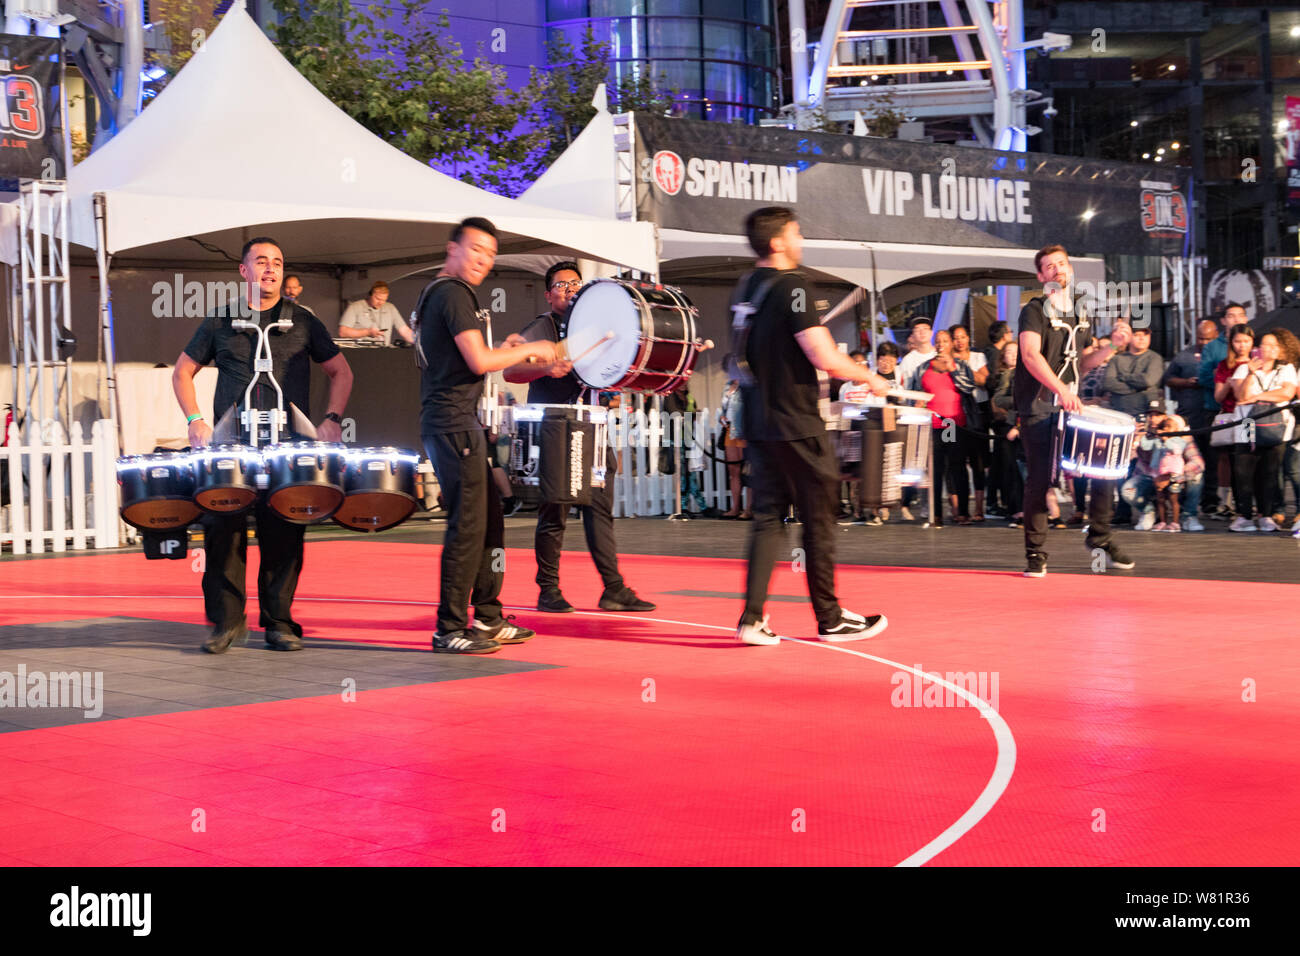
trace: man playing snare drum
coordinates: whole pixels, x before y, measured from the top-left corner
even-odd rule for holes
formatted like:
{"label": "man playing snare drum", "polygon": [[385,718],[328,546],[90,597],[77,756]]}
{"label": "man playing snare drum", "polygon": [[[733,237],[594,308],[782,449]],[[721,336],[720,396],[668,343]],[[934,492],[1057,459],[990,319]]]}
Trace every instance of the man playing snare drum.
{"label": "man playing snare drum", "polygon": [[[1045,577],[1048,556],[1044,549],[1047,533],[1046,497],[1051,483],[1054,426],[1060,409],[1077,413],[1084,407],[1076,393],[1079,378],[1077,358],[1089,342],[1093,327],[1073,289],[1074,274],[1065,248],[1059,245],[1047,245],[1035,255],[1037,278],[1043,284],[1044,294],[1030,300],[1019,313],[1019,362],[1015,372],[1013,392],[1020,423],[1027,469],[1023,506],[1027,577]],[[1087,548],[1105,551],[1115,569],[1133,569],[1134,563],[1112,540],[1111,526],[1115,481],[1092,480]]]}
{"label": "man playing snare drum", "polygon": [[[173,373],[173,391],[187,420],[191,448],[208,446],[214,429],[200,415],[193,378],[202,366],[215,362],[218,372],[213,414],[218,422],[227,411],[242,404],[247,386],[253,378],[258,335],[252,330],[233,328],[236,307],[231,303],[207,317],[179,357]],[[316,430],[320,441],[337,442],[341,437],[341,417],[351,392],[351,369],[319,319],[294,303],[286,312],[294,324],[289,330],[269,333],[273,375],[282,387],[286,413],[290,402],[305,411],[308,406],[310,361],[317,361],[330,380],[328,411]],[[282,520],[262,501],[254,508],[260,556],[258,578],[259,619],[269,649],[288,651],[301,650],[302,627],[291,618],[291,605],[303,563],[304,526]],[[202,583],[207,616],[214,628],[202,649],[216,655],[246,641],[245,594],[247,515],[230,516],[210,514],[205,516],[205,568]],[[277,242],[261,236],[245,243],[239,268],[249,293],[244,313],[262,326],[280,320],[284,259]],[[262,378],[253,391],[252,404],[261,411],[276,408],[274,389]],[[282,442],[294,436],[281,434]]]}

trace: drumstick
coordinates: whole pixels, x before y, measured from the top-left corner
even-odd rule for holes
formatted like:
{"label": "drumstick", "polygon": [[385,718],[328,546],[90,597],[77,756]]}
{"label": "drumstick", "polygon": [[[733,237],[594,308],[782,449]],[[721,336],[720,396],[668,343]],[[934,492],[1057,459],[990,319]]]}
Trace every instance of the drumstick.
{"label": "drumstick", "polygon": [[583,358],[597,348],[615,337],[615,332],[611,329],[600,339],[575,358],[570,361],[574,363]]}
{"label": "drumstick", "polygon": [[[575,362],[584,357],[596,348],[615,337],[615,332],[612,329],[577,357],[567,361]],[[556,343],[558,354],[562,357],[558,360],[565,361],[563,356],[567,348],[568,339],[564,339]],[[530,355],[526,360],[527,363],[532,364],[538,361],[536,357]]]}

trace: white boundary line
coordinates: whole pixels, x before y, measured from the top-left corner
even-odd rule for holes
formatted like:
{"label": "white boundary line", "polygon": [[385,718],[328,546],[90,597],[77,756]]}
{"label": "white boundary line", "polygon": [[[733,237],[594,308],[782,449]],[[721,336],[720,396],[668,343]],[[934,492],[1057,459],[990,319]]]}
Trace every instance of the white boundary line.
{"label": "white boundary line", "polygon": [[[959,818],[932,840],[896,865],[900,867],[918,867],[933,859],[972,829],[990,811],[1007,787],[1014,772],[1017,753],[1016,742],[1008,724],[991,705],[966,689],[938,676],[901,663],[831,643],[783,637],[782,640],[855,656],[901,670],[938,684],[953,692],[979,711],[981,717],[988,720],[994,735],[997,752],[994,770],[987,784],[975,801]],[[165,599],[194,600],[191,595],[0,595],[0,598],[84,599],[153,600]],[[430,606],[437,606],[437,602],[402,600],[384,600],[296,596],[295,601]],[[633,619],[672,625],[733,632],[734,628],[677,620],[646,617],[639,614]],[[575,611],[583,616],[629,619],[626,613]],[[506,606],[507,610],[536,611],[532,607]]]}

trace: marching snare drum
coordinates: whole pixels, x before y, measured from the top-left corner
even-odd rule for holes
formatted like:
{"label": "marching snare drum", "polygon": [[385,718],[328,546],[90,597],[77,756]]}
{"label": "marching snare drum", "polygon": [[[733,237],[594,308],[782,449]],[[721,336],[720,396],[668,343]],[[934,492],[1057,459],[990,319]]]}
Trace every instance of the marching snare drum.
{"label": "marching snare drum", "polygon": [[347,452],[343,481],[344,501],[333,515],[333,520],[340,525],[357,531],[374,532],[386,530],[404,522],[415,511],[415,472],[419,459],[415,454],[391,447],[353,449]]}
{"label": "marching snare drum", "polygon": [[590,388],[633,390],[668,394],[690,375],[703,344],[696,336],[697,310],[679,289],[614,279],[598,279],[585,286],[573,300],[567,327],[566,346],[578,378]]}
{"label": "marching snare drum", "polygon": [[1136,423],[1134,418],[1118,411],[1085,405],[1080,412],[1059,411],[1053,435],[1053,459],[1057,472],[1068,476],[1109,480],[1117,480],[1127,477],[1134,442]]}
{"label": "marching snare drum", "polygon": [[268,505],[284,520],[299,524],[308,524],[328,518],[337,510],[345,498],[342,484],[346,452],[344,445],[321,442],[304,441],[270,446],[263,453],[268,479]]}
{"label": "marching snare drum", "polygon": [[194,502],[203,510],[211,513],[236,515],[252,507],[267,484],[265,468],[262,456],[257,448],[239,445],[218,445],[196,450],[191,456],[194,462],[195,485]]}
{"label": "marching snare drum", "polygon": [[122,501],[120,515],[127,523],[142,531],[170,530],[187,526],[199,516],[200,512],[193,499],[195,484],[193,460],[188,453],[160,453],[117,459],[117,473]]}

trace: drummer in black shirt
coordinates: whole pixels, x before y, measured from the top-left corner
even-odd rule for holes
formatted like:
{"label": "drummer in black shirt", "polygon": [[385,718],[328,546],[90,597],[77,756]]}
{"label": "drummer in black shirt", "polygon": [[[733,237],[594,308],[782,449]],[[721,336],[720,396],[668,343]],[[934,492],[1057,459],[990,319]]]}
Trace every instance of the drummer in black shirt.
{"label": "drummer in black shirt", "polygon": [[[1078,370],[1077,358],[1090,341],[1092,326],[1073,290],[1074,274],[1065,248],[1059,245],[1047,245],[1034,256],[1037,276],[1045,292],[1027,302],[1019,315],[1019,359],[1012,387],[1024,445],[1027,473],[1023,500],[1025,549],[1027,558],[1026,577],[1042,577],[1046,574],[1047,494],[1051,482],[1054,426],[1060,411],[1079,412],[1083,406],[1077,394]],[[1132,569],[1135,563],[1112,541],[1111,523],[1115,482],[1092,479],[1087,547],[1104,551],[1116,569]]]}
{"label": "drummer in black shirt", "polygon": [[[603,610],[619,612],[649,612],[657,606],[643,600],[627,585],[619,572],[612,513],[614,477],[617,471],[617,455],[606,447],[606,484],[592,489],[592,504],[580,508],[588,548],[605,587],[597,605]],[[564,597],[559,587],[559,564],[569,504],[541,502],[535,536],[539,611],[570,612],[575,609]],[[571,261],[555,263],[546,273],[546,298],[552,310],[537,317],[521,334],[525,340],[558,342],[566,338],[570,307],[583,282],[577,264]],[[528,404],[576,404],[584,388],[568,361],[559,359],[548,365],[524,362],[507,369],[503,375],[509,383],[529,384]]]}
{"label": "drummer in black shirt", "polygon": [[840,607],[834,586],[835,513],[838,509],[839,472],[818,406],[820,391],[817,369],[841,379],[867,383],[876,395],[887,393],[891,385],[872,370],[841,353],[817,314],[813,290],[796,270],[801,261],[803,238],[792,210],[768,206],[751,213],[745,222],[748,239],[758,257],[757,268],[739,282],[732,305],[737,318],[754,309],[738,333],[733,325],[733,347],[743,399],[743,426],[752,478],[754,520],[749,539],[746,602],[735,637],[745,644],[778,644],[781,638],[769,629],[763,611],[777,556],[785,548],[783,518],[792,503],[802,517],[808,588],[821,640],[838,642],[868,639],[886,629],[887,619],[879,614],[866,617]]}
{"label": "drummer in black shirt", "polygon": [[[445,265],[422,295],[417,310],[416,345],[421,372],[421,439],[439,482],[447,511],[447,526],[441,555],[440,600],[432,646],[434,653],[483,654],[498,651],[502,643],[518,643],[534,635],[503,616],[499,598],[503,577],[498,559],[504,546],[504,523],[500,494],[493,481],[484,427],[476,415],[487,374],[532,358],[547,365],[556,359],[555,346],[549,342],[526,343],[519,335],[509,336],[502,348],[487,347],[487,312],[480,308],[473,290],[489,275],[497,253],[497,231],[489,220],[475,217],[462,221],[452,232]],[[472,602],[476,617],[471,628],[467,610]]]}
{"label": "drummer in black shirt", "polygon": [[[274,240],[263,237],[248,240],[243,248],[239,270],[249,289],[245,317],[263,326],[281,320],[283,303],[294,325],[289,330],[268,332],[273,374],[283,390],[286,414],[290,402],[305,411],[308,406],[310,361],[318,362],[330,380],[328,410],[315,432],[322,442],[339,442],[342,417],[352,386],[351,369],[319,319],[302,307],[281,298],[284,264],[282,250]],[[218,370],[213,414],[219,423],[228,410],[239,412],[248,384],[254,377],[253,361],[259,337],[251,330],[233,328],[233,307],[228,305],[206,318],[177,360],[173,375],[173,389],[187,421],[191,448],[206,447],[212,439],[213,427],[202,419],[195,394],[194,378],[200,368],[214,362]],[[268,648],[284,651],[301,650],[302,627],[291,617],[291,606],[303,562],[304,525],[284,521],[261,500],[254,509],[260,555],[258,578],[259,619]],[[217,654],[246,641],[245,596],[247,537],[247,515],[229,516],[209,514],[202,519],[205,531],[205,566],[202,581],[206,613],[214,628],[203,650]],[[277,408],[275,390],[263,379],[256,384],[251,401],[258,411]],[[294,440],[290,412],[288,435],[281,434],[281,440]]]}

